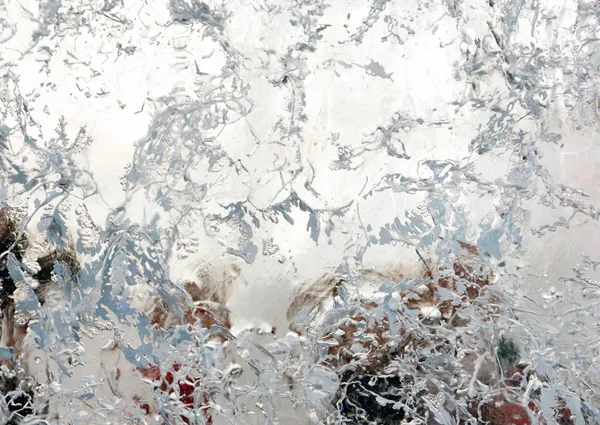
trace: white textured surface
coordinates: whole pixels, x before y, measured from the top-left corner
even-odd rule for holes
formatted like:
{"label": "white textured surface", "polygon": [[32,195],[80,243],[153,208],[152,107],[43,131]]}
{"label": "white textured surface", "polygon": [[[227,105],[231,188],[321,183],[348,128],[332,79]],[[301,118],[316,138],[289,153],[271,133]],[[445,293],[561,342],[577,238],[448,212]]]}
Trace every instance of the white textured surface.
{"label": "white textured surface", "polygon": [[[600,161],[598,20],[594,2],[541,0],[536,2],[414,1],[209,1],[204,6],[212,13],[182,21],[174,19],[174,5],[200,3],[141,1],[109,4],[96,1],[45,2],[4,0],[0,12],[0,59],[3,108],[0,125],[11,133],[2,168],[6,176],[21,168],[29,180],[42,176],[34,188],[0,180],[0,200],[13,205],[28,205],[32,214],[36,201],[56,191],[60,169],[71,182],[71,196],[58,196],[75,241],[105,246],[98,231],[108,229],[107,217],[120,207],[129,222],[158,231],[166,247],[173,242],[168,278],[177,283],[196,278],[197,269],[207,264],[218,273],[236,263],[241,269],[226,298],[235,334],[246,328],[286,329],[288,303],[301,286],[331,272],[346,261],[364,268],[418,267],[415,245],[433,257],[438,240],[465,239],[487,248],[482,229],[498,230],[500,255],[491,259],[507,287],[520,282],[521,290],[543,303],[542,292],[580,261],[582,252],[600,256],[596,206],[600,200],[598,165]],[[59,146],[60,161],[47,152],[62,116],[70,142],[84,126],[91,143],[69,152]],[[408,221],[406,214],[421,215],[425,227],[413,233],[391,232],[392,243],[379,231],[390,223]],[[275,207],[293,197],[308,207],[291,206],[292,226]],[[539,237],[531,231],[560,221],[567,224]],[[517,245],[509,234],[509,220],[521,228],[522,242]],[[574,193],[566,202],[560,184],[586,192]],[[233,204],[246,209],[244,217],[229,217]],[[438,177],[425,161],[441,161]],[[187,127],[182,120],[187,111],[195,121]],[[92,252],[80,252],[81,258],[92,261]],[[96,343],[88,342],[87,353],[96,351]],[[500,120],[490,131],[485,131],[492,119]],[[36,218],[28,225],[35,234]],[[479,154],[478,145],[491,147]]]}

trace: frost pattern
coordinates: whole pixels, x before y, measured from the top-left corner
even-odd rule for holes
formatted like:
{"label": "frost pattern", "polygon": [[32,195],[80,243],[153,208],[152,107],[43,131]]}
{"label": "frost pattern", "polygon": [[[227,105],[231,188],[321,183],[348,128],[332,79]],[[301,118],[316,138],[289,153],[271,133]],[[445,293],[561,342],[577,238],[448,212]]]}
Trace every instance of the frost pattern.
{"label": "frost pattern", "polygon": [[[0,306],[2,310],[0,357],[0,423],[331,424],[592,424],[600,422],[598,333],[599,251],[573,254],[569,244],[581,247],[600,218],[595,176],[600,99],[599,8],[594,1],[505,0],[424,2],[391,0],[356,3],[341,1],[200,1],[138,2],[65,0],[34,3],[0,2],[0,206]],[[549,245],[564,261],[549,265]]]}

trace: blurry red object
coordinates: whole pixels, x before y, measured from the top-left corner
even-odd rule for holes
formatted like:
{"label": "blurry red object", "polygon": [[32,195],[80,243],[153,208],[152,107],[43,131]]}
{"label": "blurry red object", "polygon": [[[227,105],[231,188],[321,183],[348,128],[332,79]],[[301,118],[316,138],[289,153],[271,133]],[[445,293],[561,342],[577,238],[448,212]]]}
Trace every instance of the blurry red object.
{"label": "blurry red object", "polygon": [[471,401],[469,408],[470,413],[480,421],[485,422],[491,425],[532,425],[531,419],[528,411],[524,406],[506,401],[500,396],[496,396],[493,400],[480,403],[476,400]]}
{"label": "blurry red object", "polygon": [[[174,373],[181,371],[181,365],[177,364],[173,364],[172,371],[168,370],[163,376],[159,367],[155,365],[151,365],[148,369],[138,369],[145,380],[151,381],[154,389],[158,389],[170,395],[175,394],[177,399],[188,409],[194,409],[194,393],[199,384],[199,380],[186,376],[185,380],[179,380],[176,387],[174,384]],[[212,424],[212,418],[206,406],[208,405],[208,395],[203,392],[200,394],[201,400],[202,415],[203,415],[207,424]],[[140,408],[145,409],[148,414],[150,409],[149,404],[140,403]],[[187,424],[191,423],[186,416],[181,416],[181,420]]]}

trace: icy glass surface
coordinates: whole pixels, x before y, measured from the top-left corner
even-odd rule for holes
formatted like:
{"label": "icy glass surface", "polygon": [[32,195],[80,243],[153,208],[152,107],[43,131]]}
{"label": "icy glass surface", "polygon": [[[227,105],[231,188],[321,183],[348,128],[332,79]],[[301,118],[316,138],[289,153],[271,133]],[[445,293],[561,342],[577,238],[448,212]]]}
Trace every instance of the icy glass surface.
{"label": "icy glass surface", "polygon": [[600,423],[600,185],[600,2],[587,0],[0,0],[0,424],[269,424],[406,424],[579,425]]}

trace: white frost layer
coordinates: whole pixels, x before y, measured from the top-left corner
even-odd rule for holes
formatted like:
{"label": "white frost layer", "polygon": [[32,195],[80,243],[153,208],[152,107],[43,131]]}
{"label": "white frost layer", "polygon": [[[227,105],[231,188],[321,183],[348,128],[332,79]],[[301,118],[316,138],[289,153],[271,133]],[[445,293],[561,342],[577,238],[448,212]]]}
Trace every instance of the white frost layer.
{"label": "white frost layer", "polygon": [[[122,206],[131,222],[146,225],[158,214],[158,225],[164,229],[183,218],[169,275],[176,282],[196,279],[198,267],[208,264],[219,270],[235,263],[240,269],[226,301],[232,312],[234,334],[248,328],[285,329],[287,308],[296,291],[355,257],[370,235],[378,236],[379,229],[413,209],[431,218],[425,206],[428,192],[379,190],[382,178],[394,172],[415,180],[432,177],[423,160],[450,160],[459,165],[475,162],[475,170],[491,181],[503,177],[514,158],[507,156],[485,155],[474,161],[468,146],[491,116],[490,110],[458,108],[472,97],[499,98],[510,96],[503,77],[491,71],[473,83],[462,70],[467,52],[473,55],[479,42],[500,54],[487,22],[498,22],[500,13],[485,2],[464,1],[456,17],[447,9],[451,2],[392,1],[376,7],[366,2],[333,0],[318,17],[318,24],[326,26],[314,52],[297,62],[280,60],[307,40],[297,16],[295,2],[209,2],[212,9],[229,13],[218,36],[200,22],[185,24],[172,21],[166,1],[129,2],[115,14],[98,12],[104,5],[62,1],[61,14],[71,7],[80,13],[62,36],[44,36],[34,45],[31,40],[43,13],[37,1],[5,1],[7,25],[2,29],[15,34],[2,44],[2,65],[19,77],[19,89],[26,100],[35,132],[30,135],[41,144],[56,136],[56,126],[63,115],[70,139],[84,126],[94,142],[75,156],[75,164],[91,174],[98,192],[88,197],[71,199],[69,224],[76,236],[84,210],[90,222],[102,229],[110,212]],[[237,166],[222,165],[210,170],[206,159],[193,164],[186,178],[198,185],[207,184],[206,195],[192,214],[183,212],[188,198],[177,198],[184,178],[165,182],[153,174],[127,193],[121,183],[130,163],[138,161],[136,148],[144,144],[154,118],[169,105],[202,102],[217,90],[232,93],[242,85],[249,88],[244,101],[253,111],[211,135]],[[564,118],[570,106],[565,87],[555,86],[545,117],[566,145],[541,144],[541,158],[557,183],[567,183],[586,190],[593,205],[600,200],[597,165],[600,160],[597,127],[578,131]],[[292,227],[279,214],[277,224],[259,215],[261,227],[252,231],[259,253],[251,266],[226,251],[238,247],[236,229],[219,226],[208,236],[203,219],[211,214],[226,215],[224,205],[243,201],[261,211],[283,200],[293,191],[313,209],[332,210],[347,207],[342,217],[331,218],[335,226],[330,238],[324,232],[326,213],[320,215],[321,232],[317,245],[305,227],[310,215],[294,208]],[[598,231],[598,223],[577,215],[569,227],[539,240],[527,233],[523,244],[532,252],[531,270],[543,276],[526,281],[535,296],[548,278],[556,277],[579,260],[580,252],[600,253],[599,239],[588,237]],[[527,19],[519,19],[518,42],[534,41],[544,48],[569,45],[576,40],[570,30],[576,23],[577,1],[540,1],[544,15],[555,18],[531,29]],[[362,256],[362,266],[384,270],[398,264],[421,268],[413,247],[403,246],[400,236],[390,245],[372,245]],[[477,224],[490,213],[493,226],[501,221],[496,208],[506,200],[464,192],[452,202],[468,214],[473,225],[468,236],[477,238]],[[422,124],[397,128],[410,160],[391,156],[380,144],[381,128],[388,127],[397,114],[424,119]],[[566,210],[533,208],[532,225],[560,220]],[[173,210],[167,212],[150,197],[157,194],[156,186],[172,189]],[[302,110],[302,142],[293,136],[289,109]],[[516,127],[528,133],[539,131],[539,122],[526,116]],[[345,152],[362,152],[341,170],[331,169]],[[102,362],[91,356],[85,373],[101,376]],[[38,167],[32,154],[22,154],[20,165],[30,170]],[[133,288],[132,305],[145,305],[143,288]],[[566,79],[558,70],[546,74],[550,86]],[[263,240],[278,248],[275,253],[262,255]],[[102,344],[96,338],[86,347],[93,354]],[[371,26],[363,25],[374,12],[381,15]],[[13,150],[26,149],[24,141],[14,140]],[[8,117],[4,124],[17,129],[17,119]],[[229,68],[237,69],[237,80],[224,74]],[[122,49],[128,46],[136,47],[131,55]],[[92,231],[84,236],[92,240],[98,235]],[[34,210],[34,199],[23,200]],[[33,197],[44,198],[43,187]],[[354,36],[364,31],[359,45]],[[83,18],[93,27],[89,31],[83,24]],[[134,345],[137,334],[129,330]],[[33,234],[38,223],[29,224]]]}

